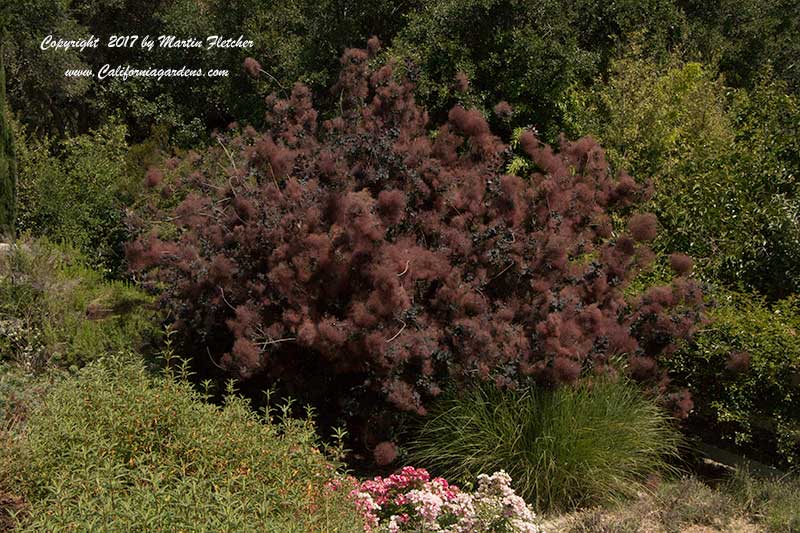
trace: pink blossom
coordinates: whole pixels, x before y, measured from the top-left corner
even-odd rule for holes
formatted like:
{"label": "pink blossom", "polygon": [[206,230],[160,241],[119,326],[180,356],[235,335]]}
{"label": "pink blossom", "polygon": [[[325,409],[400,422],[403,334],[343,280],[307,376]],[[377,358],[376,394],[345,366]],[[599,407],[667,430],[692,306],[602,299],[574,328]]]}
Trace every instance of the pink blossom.
{"label": "pink blossom", "polygon": [[512,489],[510,476],[503,471],[478,476],[478,490],[472,494],[464,492],[441,477],[432,479],[426,470],[407,466],[385,478],[378,476],[370,480],[363,481],[351,494],[359,511],[365,518],[365,532],[386,531],[398,533],[423,530],[453,533],[467,533],[496,531],[499,524],[503,524],[504,530],[523,533],[541,533],[531,508]]}

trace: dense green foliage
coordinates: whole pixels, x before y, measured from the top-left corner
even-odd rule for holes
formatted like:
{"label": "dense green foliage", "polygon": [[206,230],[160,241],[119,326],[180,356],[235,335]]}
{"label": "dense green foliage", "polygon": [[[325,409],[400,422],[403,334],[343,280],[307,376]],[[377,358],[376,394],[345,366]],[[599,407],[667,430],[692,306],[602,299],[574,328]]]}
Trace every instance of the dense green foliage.
{"label": "dense green foliage", "polygon": [[609,81],[600,80],[590,89],[572,91],[563,102],[567,124],[573,134],[592,135],[600,140],[613,162],[640,178],[653,178],[656,192],[651,205],[665,230],[660,236],[660,249],[688,253],[696,259],[703,273],[730,285],[756,289],[776,298],[800,289],[800,202],[799,198],[800,146],[796,132],[800,109],[797,99],[786,93],[786,85],[766,73],[752,91],[729,92],[714,73],[699,63],[684,63],[674,58],[665,64],[648,59],[635,50],[629,55],[612,63]]}
{"label": "dense green foliage", "polygon": [[757,434],[756,444],[765,452],[770,445],[789,464],[796,465],[800,459],[800,303],[796,296],[770,305],[753,294],[723,293],[717,297],[717,305],[710,310],[710,324],[698,333],[693,342],[678,352],[670,362],[673,375],[692,390],[703,391],[695,396],[695,409],[714,432],[725,438],[741,444],[752,442]]}
{"label": "dense green foliage", "polygon": [[[149,135],[152,125],[167,125],[174,141],[184,144],[204,143],[207,131],[237,120],[260,124],[265,109],[261,98],[273,91],[285,93],[299,79],[326,97],[338,71],[338,60],[345,48],[363,44],[373,33],[389,39],[403,22],[402,16],[415,2],[396,4],[388,1],[309,1],[213,0],[200,3],[189,0],[78,0],[67,3],[48,0],[23,0],[9,5],[10,21],[15,30],[9,41],[10,99],[25,124],[38,134],[84,133],[103,124],[111,116],[122,116],[133,137],[139,140]],[[173,78],[167,81],[144,78],[126,80],[64,77],[66,69],[94,68],[95,73],[103,64],[141,66],[229,69],[229,77]],[[137,45],[132,48],[106,48],[108,37],[121,34],[119,21],[124,20],[125,35],[175,36],[179,38],[217,36],[236,38],[241,35],[254,42],[253,49],[221,48],[203,49],[155,48],[149,52]],[[37,46],[48,33],[67,39],[94,35],[101,39],[102,46],[82,52],[74,50],[40,51]],[[258,82],[249,79],[241,65],[248,54],[259,58],[266,73]]]}
{"label": "dense green foliage", "polygon": [[541,509],[557,509],[608,501],[620,496],[635,494],[649,475],[669,469],[667,459],[676,455],[679,439],[670,424],[669,417],[627,382],[599,380],[577,387],[566,387],[555,391],[531,390],[523,392],[502,392],[487,387],[474,389],[461,395],[452,395],[439,401],[422,424],[410,447],[410,458],[451,479],[470,479],[475,473],[503,469],[511,475],[517,492]]}
{"label": "dense green foliage", "polygon": [[76,375],[58,382],[32,411],[22,432],[14,437],[0,434],[0,484],[24,495],[30,507],[21,520],[25,528],[36,531],[79,529],[127,530],[140,529],[301,532],[315,531],[352,532],[362,527],[346,492],[331,491],[324,484],[336,476],[335,466],[319,451],[312,421],[287,418],[285,411],[269,411],[264,417],[255,414],[246,400],[230,393],[223,407],[211,405],[188,383],[171,375],[151,378],[140,363],[123,356],[114,356],[90,365]]}
{"label": "dense green foliage", "polygon": [[90,268],[77,252],[63,250],[43,242],[24,242],[9,253],[0,256],[0,358],[19,362],[30,370],[40,370],[53,365],[61,366],[80,365],[121,349],[143,349],[156,338],[160,330],[150,297],[128,283],[105,280],[102,274]]}
{"label": "dense green foliage", "polygon": [[14,135],[6,115],[7,111],[6,96],[6,87],[3,47],[6,38],[5,19],[0,14],[0,238],[14,234],[14,228],[16,204],[16,188],[17,184],[16,163],[14,144]]}
{"label": "dense green foliage", "polygon": [[679,3],[689,22],[690,45],[697,55],[717,63],[721,72],[732,85],[738,87],[751,87],[758,82],[759,74],[767,64],[774,67],[779,78],[787,83],[795,95],[800,87],[800,71],[797,67],[797,59],[800,55],[800,5],[792,0],[718,0],[714,2],[706,2],[702,0],[680,0]]}
{"label": "dense green foliage", "polygon": [[[795,298],[800,285],[800,140],[796,130],[800,119],[800,104],[787,83],[770,68],[749,74],[749,89],[729,89],[711,67],[682,61],[674,55],[665,62],[654,61],[634,47],[626,56],[612,62],[609,79],[599,81],[590,89],[573,89],[561,103],[570,132],[596,136],[606,147],[610,160],[638,176],[654,177],[656,192],[650,206],[665,229],[655,246],[660,250],[680,250],[695,257],[699,275],[709,281],[745,293],[720,292],[718,306],[710,312],[708,326],[671,361],[673,376],[695,393],[696,415],[724,438],[743,444],[755,439],[760,447],[767,445],[785,461],[796,463],[798,456],[797,388],[800,348],[796,334],[798,314]],[[744,358],[750,363],[735,371],[725,370],[732,359]],[[762,295],[775,303],[763,302]]]}
{"label": "dense green foliage", "polygon": [[47,0],[24,0],[17,2],[6,2],[3,7],[9,30],[8,37],[3,39],[8,79],[8,97],[12,109],[20,115],[22,122],[38,131],[53,132],[76,131],[81,123],[86,127],[87,111],[91,104],[88,93],[89,79],[65,77],[64,70],[84,68],[87,61],[75,50],[61,50],[57,53],[50,53],[39,50],[39,43],[48,34],[76,38],[89,35],[70,17],[68,2]]}
{"label": "dense green foliage", "polygon": [[[501,100],[509,101],[520,124],[534,124],[551,142],[557,136],[560,122],[556,103],[571,84],[585,81],[597,74],[614,50],[632,30],[646,33],[653,50],[662,50],[679,37],[682,15],[672,2],[660,0],[609,2],[548,0],[537,2],[522,0],[433,0],[424,2],[421,9],[411,15],[392,46],[391,54],[413,62],[418,79],[418,94],[434,115],[443,116],[455,102],[464,101],[488,110]],[[468,90],[455,80],[458,73],[463,73],[470,84]]]}
{"label": "dense green foliage", "polygon": [[89,260],[90,264],[107,274],[119,276],[124,270],[123,257],[123,243],[127,237],[124,208],[141,188],[140,179],[134,180],[131,176],[137,173],[129,164],[126,127],[111,121],[97,130],[59,142],[47,137],[36,137],[23,129],[18,153],[20,174],[19,187],[18,231],[74,246]]}
{"label": "dense green foliage", "polygon": [[[658,249],[688,252],[696,259],[700,275],[710,281],[748,292],[742,295],[722,291],[718,307],[709,314],[710,325],[673,360],[672,374],[691,390],[696,392],[696,413],[717,424],[715,430],[741,444],[751,439],[753,422],[773,441],[784,460],[797,462],[798,444],[796,377],[800,363],[800,345],[795,332],[799,315],[792,295],[800,288],[800,139],[796,134],[800,105],[784,83],[768,70],[755,80],[751,90],[727,90],[719,77],[702,64],[682,62],[673,56],[665,65],[646,58],[635,49],[627,56],[612,63],[610,79],[598,82],[591,90],[573,90],[563,102],[568,125],[577,133],[594,135],[604,143],[610,159],[638,176],[653,176],[656,193],[650,205],[666,230],[659,236]],[[749,353],[750,366],[735,372],[725,370],[730,358],[739,353]],[[791,298],[771,306],[749,292],[756,291],[770,299]]]}
{"label": "dense green foliage", "polygon": [[[260,123],[263,108],[258,98],[272,91],[285,92],[299,79],[327,101],[325,111],[336,107],[327,90],[338,71],[338,59],[347,47],[360,46],[371,34],[393,44],[388,55],[415,63],[407,67],[418,74],[420,96],[433,113],[441,116],[457,101],[465,99],[487,110],[502,99],[515,106],[520,124],[533,123],[552,142],[562,125],[557,104],[564,90],[574,83],[585,84],[606,70],[609,61],[638,33],[649,56],[662,57],[674,49],[684,50],[691,59],[715,63],[736,86],[752,87],[765,65],[774,64],[779,78],[797,90],[797,70],[791,62],[798,40],[797,6],[787,0],[728,0],[709,7],[701,2],[665,0],[598,2],[594,0],[555,1],[503,0],[372,2],[357,0],[315,2],[304,0],[292,2],[244,0],[196,2],[184,0],[79,0],[68,3],[45,0],[22,0],[9,6],[10,23],[15,29],[8,44],[12,104],[35,131],[83,133],[101,124],[110,114],[121,113],[137,140],[147,135],[152,124],[165,124],[172,128],[173,138],[183,143],[200,143],[207,128],[223,126],[233,119]],[[204,37],[208,35],[243,36],[255,41],[251,50],[213,48],[209,50],[97,48],[85,51],[40,52],[38,45],[44,35],[109,37],[120,32],[117,22],[124,17],[126,34]],[[103,80],[63,77],[65,69],[98,68],[104,64],[142,66],[195,66],[230,69],[229,78],[172,79],[168,84],[149,79]],[[246,54],[258,58],[266,74],[256,82],[248,80],[241,66]],[[463,71],[472,86],[467,95],[455,90],[454,76]]]}

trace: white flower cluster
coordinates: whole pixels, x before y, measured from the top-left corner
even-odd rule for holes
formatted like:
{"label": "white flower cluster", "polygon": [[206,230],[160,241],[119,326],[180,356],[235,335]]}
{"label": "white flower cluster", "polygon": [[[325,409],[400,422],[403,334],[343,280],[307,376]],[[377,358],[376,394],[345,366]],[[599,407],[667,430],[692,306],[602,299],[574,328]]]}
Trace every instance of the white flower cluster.
{"label": "white flower cluster", "polygon": [[48,358],[41,332],[39,329],[25,321],[17,319],[0,320],[0,359],[13,359],[19,362],[29,371],[37,371],[44,367]]}
{"label": "white flower cluster", "polygon": [[431,480],[426,470],[406,467],[398,473],[386,478],[377,478],[363,482],[360,487],[352,492],[358,507],[365,519],[367,533],[380,531],[391,533],[411,532],[462,533],[542,533],[532,509],[512,489],[510,476],[504,471],[478,476],[478,489],[473,493],[464,492],[440,477]]}
{"label": "white flower cluster", "polygon": [[535,515],[530,507],[525,502],[522,497],[518,496],[511,487],[511,478],[505,471],[501,470],[491,475],[482,474],[478,476],[479,489],[472,495],[473,505],[476,509],[476,515],[489,517],[498,516],[507,517],[511,527],[510,531],[522,533],[541,533],[540,529],[535,522]]}

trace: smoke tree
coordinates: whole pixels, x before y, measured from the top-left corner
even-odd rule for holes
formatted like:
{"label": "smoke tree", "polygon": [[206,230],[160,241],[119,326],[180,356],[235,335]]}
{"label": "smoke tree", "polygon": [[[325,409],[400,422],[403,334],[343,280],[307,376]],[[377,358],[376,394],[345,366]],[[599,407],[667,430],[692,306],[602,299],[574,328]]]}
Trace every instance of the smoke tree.
{"label": "smoke tree", "polygon": [[[163,305],[171,312],[178,338],[199,369],[221,368],[265,387],[276,385],[325,411],[363,421],[397,409],[424,414],[426,403],[448,385],[491,379],[500,387],[570,384],[587,374],[626,372],[652,390],[667,393],[668,379],[657,363],[675,349],[676,341],[689,336],[700,317],[702,294],[689,276],[689,258],[674,257],[675,280],[628,299],[624,289],[654,258],[647,242],[656,237],[656,217],[635,210],[649,192],[626,174],[611,174],[602,149],[590,138],[548,147],[528,130],[519,141],[534,170],[521,177],[504,172],[512,153],[478,111],[455,106],[445,123],[432,131],[425,111],[413,101],[413,83],[394,74],[392,64],[370,67],[379,44],[373,37],[366,49],[347,49],[334,93],[340,101],[338,114],[323,120],[312,105],[309,90],[298,83],[286,98],[270,97],[266,132],[234,125],[203,153],[191,153],[147,174],[152,200],[131,218],[140,235],[126,250],[130,267],[163,294]],[[686,393],[672,393],[673,406],[685,412],[692,404]],[[370,423],[371,432],[380,432],[380,424]]]}

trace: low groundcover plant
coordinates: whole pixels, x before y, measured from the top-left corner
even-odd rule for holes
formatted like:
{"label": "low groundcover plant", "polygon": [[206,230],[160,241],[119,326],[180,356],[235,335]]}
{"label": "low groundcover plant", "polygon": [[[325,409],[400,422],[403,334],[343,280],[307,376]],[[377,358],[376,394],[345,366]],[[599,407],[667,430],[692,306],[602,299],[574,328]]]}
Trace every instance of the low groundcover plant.
{"label": "low groundcover plant", "polygon": [[170,372],[153,376],[135,356],[125,353],[105,357],[53,385],[14,434],[0,432],[0,491],[25,497],[29,511],[14,518],[25,531],[258,531],[280,533],[319,531],[352,533],[361,529],[361,518],[347,495],[326,490],[325,484],[339,478],[338,452],[321,444],[310,419],[289,418],[284,409],[270,407],[258,415],[247,401],[229,388],[223,405],[214,405],[181,375]]}
{"label": "low groundcover plant", "polygon": [[408,466],[385,478],[379,476],[359,484],[350,492],[364,518],[366,532],[390,532],[411,531],[460,533],[465,532],[505,532],[538,533],[542,530],[536,525],[536,518],[530,507],[511,489],[511,477],[503,471],[478,475],[478,489],[473,493],[464,492],[441,477],[432,479],[425,469]]}

